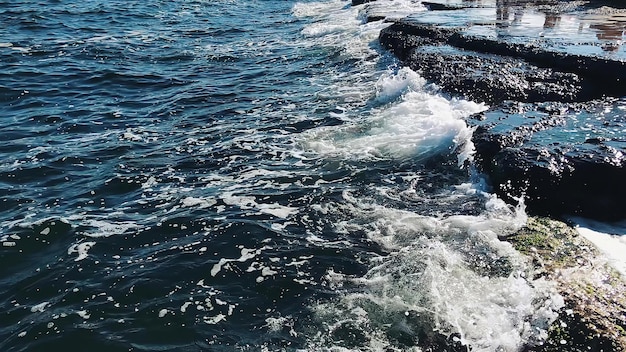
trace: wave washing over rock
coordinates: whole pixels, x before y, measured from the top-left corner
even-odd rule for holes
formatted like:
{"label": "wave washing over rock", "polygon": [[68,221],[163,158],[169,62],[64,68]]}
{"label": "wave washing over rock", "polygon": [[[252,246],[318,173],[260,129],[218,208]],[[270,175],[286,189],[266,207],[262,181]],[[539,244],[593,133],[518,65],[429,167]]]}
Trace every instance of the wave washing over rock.
{"label": "wave washing over rock", "polygon": [[624,17],[626,10],[604,7],[600,9],[580,3],[519,1],[473,2],[458,1],[438,7],[436,2],[426,3],[432,10],[409,16],[386,28],[381,35],[381,42],[409,66],[440,85],[444,91],[491,104],[490,110],[467,121],[476,128],[473,140],[476,147],[478,164],[482,171],[489,175],[496,193],[510,202],[523,195],[529,212],[540,215],[562,216],[567,214],[612,221],[626,219],[622,204],[626,190],[622,183],[626,176],[626,146],[624,136],[624,110],[626,54],[621,46],[625,24]]}
{"label": "wave washing over rock", "polygon": [[[624,99],[625,93],[623,72],[626,65],[626,55],[622,46],[626,12],[618,2],[500,1],[451,1],[445,2],[422,2],[427,9],[398,20],[382,31],[380,41],[408,66],[439,85],[443,91],[492,104],[489,110],[472,116],[467,122],[474,127],[473,137],[478,167],[488,175],[496,194],[514,204],[523,199],[529,213],[567,219],[574,215],[621,223],[602,227],[607,234],[580,227],[583,238],[565,225],[553,220],[534,218],[518,233],[500,238],[510,240],[520,250],[534,257],[539,269],[558,283],[567,308],[559,319],[561,325],[551,328],[551,336],[541,350],[621,350],[626,348],[624,300],[623,261],[611,259],[623,256],[625,178]],[[565,260],[566,255],[578,258],[576,262]],[[596,244],[604,254],[591,250]],[[586,224],[587,220],[576,218],[575,222]]]}

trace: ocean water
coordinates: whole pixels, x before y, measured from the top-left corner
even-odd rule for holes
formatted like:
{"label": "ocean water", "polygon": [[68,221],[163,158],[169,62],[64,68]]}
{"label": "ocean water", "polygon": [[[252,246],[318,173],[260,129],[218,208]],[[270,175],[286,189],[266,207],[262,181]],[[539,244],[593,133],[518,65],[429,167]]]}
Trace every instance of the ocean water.
{"label": "ocean water", "polygon": [[[4,141],[0,147],[0,351],[399,351],[470,347],[474,351],[516,351],[541,342],[563,302],[551,282],[533,278],[528,260],[497,238],[519,229],[527,219],[522,205],[512,208],[487,192],[483,178],[473,170],[471,133],[463,118],[488,107],[446,96],[411,70],[402,67],[376,43],[384,22],[364,24],[362,9],[340,0],[306,1],[234,0],[64,1],[2,1],[0,9],[0,135]],[[389,3],[390,12],[425,10],[418,2],[398,0]]]}

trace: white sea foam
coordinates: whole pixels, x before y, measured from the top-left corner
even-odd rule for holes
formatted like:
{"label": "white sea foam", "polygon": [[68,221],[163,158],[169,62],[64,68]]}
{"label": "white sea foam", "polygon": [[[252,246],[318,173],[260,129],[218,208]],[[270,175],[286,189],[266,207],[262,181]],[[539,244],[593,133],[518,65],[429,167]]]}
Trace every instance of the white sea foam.
{"label": "white sea foam", "polygon": [[618,270],[626,279],[626,221],[611,224],[607,223],[602,223],[588,219],[578,218],[571,219],[576,223],[576,228],[579,233],[597,247],[611,266]]}
{"label": "white sea foam", "polygon": [[292,11],[293,15],[297,17],[310,17],[318,15],[325,13],[329,6],[327,3],[319,1],[321,2],[297,3],[293,6]]}
{"label": "white sea foam", "polygon": [[191,197],[187,197],[181,200],[183,207],[196,207],[200,209],[203,209],[208,208],[216,204],[217,202],[215,199],[211,198],[201,198]]}
{"label": "white sea foam", "polygon": [[31,308],[31,312],[43,312],[50,303],[46,301],[47,302],[44,302],[37,304],[32,307]]}
{"label": "white sea foam", "polygon": [[[336,72],[331,82],[325,76],[319,96],[325,98],[338,98],[349,105],[341,107],[343,120],[349,123],[341,127],[320,128],[309,132],[305,144],[307,148],[322,155],[365,160],[412,158],[456,151],[461,163],[471,158],[473,147],[470,140],[472,130],[461,119],[466,116],[484,110],[486,106],[462,100],[448,100],[441,96],[416,73],[406,67],[397,71],[381,71],[376,66],[381,58],[376,46],[380,29],[390,25],[381,21],[363,24],[359,18],[359,13],[364,8],[347,6],[343,1],[328,1],[320,3],[299,3],[292,8],[295,16],[313,19],[313,23],[304,27],[303,34],[312,45],[339,49],[340,56],[350,60],[356,60],[355,69],[347,73]],[[408,0],[395,0],[376,5],[376,14],[397,13],[401,10],[407,14],[425,10],[421,4]],[[352,107],[372,98],[383,105],[368,112],[354,111]]]}
{"label": "white sea foam", "polygon": [[81,222],[81,225],[88,226],[95,229],[95,230],[83,232],[85,236],[93,238],[108,237],[115,235],[119,235],[124,233],[130,230],[136,229],[140,227],[139,225],[133,222],[118,222],[92,219],[88,219]]}
{"label": "white sea foam", "polygon": [[223,314],[219,314],[215,316],[207,316],[203,317],[203,321],[207,324],[212,325],[217,324],[222,321],[226,320],[227,316]]}
{"label": "white sea foam", "polygon": [[80,316],[82,319],[86,319],[85,320],[90,318],[90,315],[87,310],[79,310],[81,311],[76,311],[76,314]]}
{"label": "white sea foam", "polygon": [[[226,192],[221,195],[222,202],[228,205],[235,205],[243,209],[256,209],[261,213],[269,214],[279,218],[283,218],[284,219],[298,212],[298,208],[283,205],[275,203],[257,203],[255,196],[236,195],[232,192]],[[240,187],[230,187],[235,189]]]}
{"label": "white sea foam", "polygon": [[126,140],[138,142],[143,140],[142,136],[135,133],[133,133],[130,129],[128,130],[122,134],[121,138]]}
{"label": "white sea foam", "polygon": [[264,247],[257,249],[241,248],[241,255],[239,258],[233,259],[222,258],[215,264],[213,266],[210,273],[213,277],[217,275],[222,269],[225,264],[232,262],[245,262],[255,257],[260,254],[263,250],[270,249],[270,247],[264,246]]}
{"label": "white sea foam", "polygon": [[375,345],[394,344],[384,336],[399,332],[417,339],[422,330],[458,336],[459,341],[477,351],[517,351],[526,344],[540,341],[546,338],[548,325],[557,317],[556,311],[563,306],[563,301],[552,282],[532,279],[527,259],[513,249],[509,243],[499,241],[497,236],[511,233],[524,224],[527,216],[521,211],[513,211],[503,208],[501,201],[489,201],[486,214],[478,216],[459,215],[442,218],[433,218],[368,202],[346,193],[346,204],[337,204],[338,210],[329,206],[328,211],[351,212],[353,219],[336,224],[341,233],[364,233],[372,240],[379,243],[388,250],[389,255],[373,258],[371,267],[364,277],[343,279],[362,288],[356,292],[347,291],[337,302],[323,303],[312,307],[329,327],[329,335],[334,334],[348,324],[364,329],[369,337],[367,350],[376,350]]}
{"label": "white sea foam", "polygon": [[409,91],[413,91],[418,92],[423,90],[427,83],[426,80],[414,71],[406,67],[400,69],[396,73],[389,71],[382,74],[376,83],[376,99],[384,103],[391,102],[401,97],[401,96]]}
{"label": "white sea foam", "polygon": [[75,253],[77,254],[77,257],[73,260],[78,261],[80,261],[88,257],[88,252],[96,243],[97,242],[89,241],[88,241],[80,243],[74,244],[68,248],[68,252],[67,250],[68,255],[71,255]]}
{"label": "white sea foam", "polygon": [[425,6],[419,1],[403,0],[378,0],[378,1],[367,3],[363,6],[361,6],[360,17],[365,17],[366,14],[385,16],[387,20],[392,20],[401,19],[411,14],[427,10]]}
{"label": "white sea foam", "polygon": [[382,101],[399,100],[395,103],[374,109],[370,118],[366,121],[344,127],[321,128],[310,132],[311,136],[306,145],[317,153],[339,157],[369,160],[386,159],[425,158],[433,155],[457,152],[460,164],[469,159],[473,153],[473,145],[471,141],[472,129],[464,122],[463,117],[484,110],[484,105],[462,100],[449,100],[437,94],[429,92],[424,79],[408,68],[403,68],[396,73],[383,75],[377,83],[378,98]]}

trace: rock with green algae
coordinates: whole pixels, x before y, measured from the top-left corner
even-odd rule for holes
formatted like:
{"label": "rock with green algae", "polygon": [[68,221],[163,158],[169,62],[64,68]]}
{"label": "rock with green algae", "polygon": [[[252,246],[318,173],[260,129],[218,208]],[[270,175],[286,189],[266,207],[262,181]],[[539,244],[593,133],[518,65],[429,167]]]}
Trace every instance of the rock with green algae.
{"label": "rock with green algae", "polygon": [[565,307],[559,312],[559,317],[550,328],[548,340],[541,346],[528,347],[527,351],[547,352],[558,351],[626,351],[626,279],[600,259],[594,245],[578,234],[576,230],[562,222],[546,218],[531,217],[524,228],[503,239],[511,243],[519,251],[531,257],[538,276],[543,276],[556,282],[560,293],[565,301]]}

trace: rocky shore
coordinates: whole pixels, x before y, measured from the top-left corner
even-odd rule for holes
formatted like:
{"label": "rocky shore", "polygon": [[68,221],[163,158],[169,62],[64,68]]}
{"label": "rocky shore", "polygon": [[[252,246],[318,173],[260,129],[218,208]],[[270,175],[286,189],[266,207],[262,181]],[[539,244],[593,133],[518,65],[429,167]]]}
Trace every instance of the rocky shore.
{"label": "rocky shore", "polygon": [[[406,65],[440,87],[443,94],[486,103],[491,108],[467,119],[467,123],[476,129],[472,138],[476,148],[476,166],[488,177],[494,192],[513,205],[523,198],[530,217],[526,226],[515,234],[501,238],[532,259],[536,274],[556,282],[566,305],[550,329],[548,339],[541,346],[528,346],[527,351],[626,351],[626,283],[623,276],[600,260],[596,249],[572,227],[561,221],[572,215],[604,221],[626,220],[626,207],[622,204],[626,198],[626,51],[622,45],[626,22],[626,3],[619,1],[446,0],[417,3],[415,14],[398,19],[385,16],[380,8],[393,5],[393,1],[353,0],[353,6],[362,6],[365,21],[387,21],[391,24],[380,33],[380,44],[392,52]],[[462,346],[442,342],[440,347],[424,346],[428,349],[462,350]]]}
{"label": "rocky shore", "polygon": [[[381,32],[380,42],[405,64],[439,86],[447,94],[486,103],[492,108],[467,120],[476,130],[474,137],[478,167],[489,176],[495,192],[503,199],[514,203],[522,196],[530,214],[557,217],[573,215],[608,221],[626,219],[622,202],[626,197],[626,187],[622,184],[626,177],[626,139],[623,132],[626,128],[623,112],[626,107],[626,54],[620,43],[626,24],[626,10],[588,2],[530,1],[465,1],[425,2],[426,9],[396,21]],[[559,26],[560,21],[568,21],[568,25]]]}

